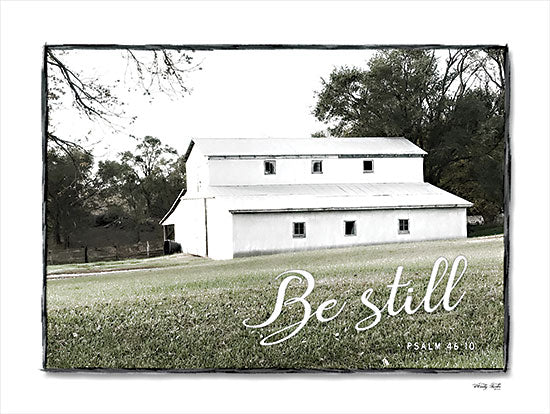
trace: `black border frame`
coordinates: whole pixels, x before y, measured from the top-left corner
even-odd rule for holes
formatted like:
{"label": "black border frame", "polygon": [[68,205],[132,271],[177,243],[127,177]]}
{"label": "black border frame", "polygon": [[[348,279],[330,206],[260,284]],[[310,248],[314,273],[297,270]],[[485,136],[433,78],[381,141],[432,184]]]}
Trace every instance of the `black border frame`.
{"label": "black border frame", "polygon": [[[510,219],[511,197],[511,170],[512,166],[510,134],[510,105],[511,101],[510,60],[508,45],[483,44],[471,45],[449,45],[433,43],[412,45],[404,44],[361,45],[319,44],[184,44],[180,45],[166,44],[133,45],[111,44],[45,44],[43,48],[43,60],[41,90],[42,157],[43,162],[42,177],[42,189],[43,193],[42,204],[43,263],[42,296],[42,370],[48,372],[75,373],[90,372],[113,373],[163,372],[168,373],[230,373],[249,374],[262,373],[266,374],[293,373],[396,373],[470,373],[474,372],[491,373],[507,373],[510,362],[510,279]],[[225,369],[221,368],[205,369],[120,368],[87,368],[79,367],[68,369],[47,368],[47,242],[46,210],[48,173],[47,168],[47,138],[49,117],[47,101],[47,50],[72,50],[76,49],[97,50],[120,50],[124,49],[145,50],[160,50],[164,49],[198,51],[233,50],[368,50],[395,49],[422,50],[431,49],[484,49],[501,50],[504,54],[505,94],[504,161],[504,275],[503,287],[504,293],[504,336],[503,340],[504,368],[444,369],[393,368],[343,369],[290,369],[284,368],[262,369]]]}

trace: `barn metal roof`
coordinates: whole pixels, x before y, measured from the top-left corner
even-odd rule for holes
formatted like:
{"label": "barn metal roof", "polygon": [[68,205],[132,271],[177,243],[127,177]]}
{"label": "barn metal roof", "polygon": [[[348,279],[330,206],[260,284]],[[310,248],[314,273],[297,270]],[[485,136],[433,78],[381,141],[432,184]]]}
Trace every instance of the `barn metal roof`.
{"label": "barn metal roof", "polygon": [[347,156],[389,156],[393,155],[402,156],[424,156],[426,152],[403,137],[359,137],[355,138],[209,138],[193,139],[190,143],[186,155],[187,159],[195,145],[203,155],[210,157],[252,157],[257,156],[266,157],[289,156],[318,156],[322,155]]}
{"label": "barn metal roof", "polygon": [[225,208],[235,214],[268,212],[335,211],[342,210],[349,211],[386,209],[448,208],[453,207],[471,207],[473,204],[461,198],[425,182],[409,183],[374,183],[352,184],[295,184],[263,185],[225,186],[210,186],[206,193],[196,196],[186,196],[184,190],[166,215],[159,224],[171,223],[168,219],[178,205],[180,201],[187,199],[206,198],[215,199],[223,203]]}
{"label": "barn metal roof", "polygon": [[228,186],[214,186],[209,188],[208,196],[225,201],[228,209],[234,213],[270,211],[310,211],[331,209],[338,210],[383,209],[392,208],[413,208],[472,207],[471,203],[461,198],[427,183],[387,183],[365,184],[313,184]]}

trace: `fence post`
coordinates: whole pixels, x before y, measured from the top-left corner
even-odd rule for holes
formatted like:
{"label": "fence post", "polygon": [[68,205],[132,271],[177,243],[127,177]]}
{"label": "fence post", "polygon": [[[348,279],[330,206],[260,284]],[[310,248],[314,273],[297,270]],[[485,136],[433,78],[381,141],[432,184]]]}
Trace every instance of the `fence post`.
{"label": "fence post", "polygon": [[149,241],[146,241],[146,243],[147,257],[151,256],[150,255],[150,250]]}
{"label": "fence post", "polygon": [[86,245],[84,249],[84,262],[87,263],[88,263],[88,246]]}

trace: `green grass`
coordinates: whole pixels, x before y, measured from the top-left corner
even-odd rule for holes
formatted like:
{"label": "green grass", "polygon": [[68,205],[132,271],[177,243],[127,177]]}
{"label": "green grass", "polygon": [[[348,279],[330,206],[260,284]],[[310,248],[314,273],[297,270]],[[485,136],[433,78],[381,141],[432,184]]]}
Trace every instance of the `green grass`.
{"label": "green grass", "polygon": [[[429,368],[504,368],[503,342],[503,237],[484,238],[371,246],[292,253],[218,261],[181,255],[149,261],[158,267],[147,271],[97,275],[47,281],[47,368],[58,369],[95,367],[108,368],[218,369],[251,368],[330,369]],[[418,304],[422,298],[434,261],[442,255],[452,262],[459,253],[469,259],[467,272],[453,294],[453,300],[465,290],[464,299],[454,311],[448,312],[441,309],[429,314],[422,309],[413,315],[402,314],[390,317],[385,313],[377,327],[358,333],[353,326],[371,313],[360,301],[361,293],[371,286],[374,290],[373,302],[382,307],[389,296],[387,285],[393,281],[397,266],[404,266],[401,282],[411,281],[414,288],[413,304]],[[290,268],[308,270],[315,278],[315,289],[308,298],[314,309],[327,299],[337,299],[339,303],[348,302],[342,314],[330,322],[322,323],[313,318],[297,335],[278,345],[260,346],[260,340],[274,331],[300,319],[300,305],[288,307],[273,325],[260,329],[246,328],[241,321],[251,317],[250,323],[261,323],[271,314],[280,282],[274,277]],[[440,351],[406,351],[407,342],[442,342]],[[303,286],[296,284],[287,293],[298,295],[303,291]],[[137,260],[117,263],[119,267],[138,266]],[[445,349],[448,342],[461,344],[459,351]],[[475,350],[463,350],[464,341],[474,342]],[[445,286],[439,286],[433,297],[440,298]],[[92,272],[94,265],[105,271],[105,264],[92,264],[87,270]],[[405,295],[400,294],[396,303],[402,305]]]}

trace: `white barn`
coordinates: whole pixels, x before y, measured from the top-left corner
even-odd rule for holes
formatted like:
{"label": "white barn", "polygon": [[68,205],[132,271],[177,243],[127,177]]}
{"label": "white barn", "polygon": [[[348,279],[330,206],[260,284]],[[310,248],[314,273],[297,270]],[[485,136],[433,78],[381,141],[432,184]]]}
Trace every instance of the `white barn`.
{"label": "white barn", "polygon": [[288,251],[380,243],[459,238],[466,237],[466,209],[471,203],[425,182],[423,176],[423,158],[427,153],[404,138],[370,138],[240,139],[195,139],[191,141],[185,155],[187,172],[187,190],[182,192],[161,222],[164,227],[165,240],[173,240],[181,244],[183,252],[215,259],[229,259],[240,256]]}

